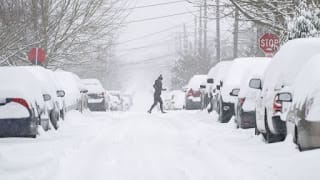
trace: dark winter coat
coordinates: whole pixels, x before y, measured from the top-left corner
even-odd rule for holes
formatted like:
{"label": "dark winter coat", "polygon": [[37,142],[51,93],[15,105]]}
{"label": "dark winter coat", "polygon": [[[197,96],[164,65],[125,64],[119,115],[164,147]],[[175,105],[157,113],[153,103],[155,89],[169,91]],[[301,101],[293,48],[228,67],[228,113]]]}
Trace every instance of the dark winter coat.
{"label": "dark winter coat", "polygon": [[160,96],[163,89],[162,86],[162,82],[160,78],[158,78],[155,82],[153,86],[155,90],[154,95],[155,96]]}

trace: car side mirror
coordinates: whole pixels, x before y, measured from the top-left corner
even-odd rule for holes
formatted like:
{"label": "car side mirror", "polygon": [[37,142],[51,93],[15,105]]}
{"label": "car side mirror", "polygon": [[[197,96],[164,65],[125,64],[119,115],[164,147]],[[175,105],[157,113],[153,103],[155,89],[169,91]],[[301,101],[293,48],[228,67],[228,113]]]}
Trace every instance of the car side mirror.
{"label": "car side mirror", "polygon": [[51,96],[48,94],[43,94],[43,97],[44,101],[50,101],[51,100]]}
{"label": "car side mirror", "polygon": [[277,94],[278,98],[276,98],[280,101],[285,102],[292,102],[292,94],[288,92],[281,92],[283,93],[279,93]]}
{"label": "car side mirror", "polygon": [[219,86],[218,84],[216,87],[217,90],[220,90],[221,88],[220,84]]}
{"label": "car side mirror", "polygon": [[228,94],[231,96],[238,96],[238,95],[240,91],[240,89],[236,88],[237,89],[232,89],[232,91]]}
{"label": "car side mirror", "polygon": [[213,84],[214,83],[214,79],[212,78],[208,78],[207,81],[208,84]]}
{"label": "car side mirror", "polygon": [[88,93],[88,90],[87,89],[83,89],[79,92],[82,93]]}
{"label": "car side mirror", "polygon": [[65,91],[61,90],[59,90],[56,92],[58,97],[64,97],[65,95]]}
{"label": "car side mirror", "polygon": [[200,85],[200,89],[206,89],[206,85]]}
{"label": "car side mirror", "polygon": [[251,79],[249,83],[249,86],[250,88],[262,90],[262,83],[261,79]]}

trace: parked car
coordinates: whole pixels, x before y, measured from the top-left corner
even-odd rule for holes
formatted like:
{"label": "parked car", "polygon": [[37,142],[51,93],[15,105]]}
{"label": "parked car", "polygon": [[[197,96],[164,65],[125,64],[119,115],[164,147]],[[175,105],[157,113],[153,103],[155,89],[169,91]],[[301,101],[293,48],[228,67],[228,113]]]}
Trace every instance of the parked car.
{"label": "parked car", "polygon": [[189,81],[187,86],[185,86],[186,91],[185,98],[185,108],[186,110],[197,109],[201,109],[201,107],[203,100],[203,95],[200,90],[200,85],[206,85],[207,75],[194,75]]}
{"label": "parked car", "polygon": [[110,102],[111,103],[110,110],[113,111],[122,111],[123,109],[123,101],[122,96],[120,91],[115,90],[111,90],[110,92],[109,90],[110,97],[111,95]]}
{"label": "parked car", "polygon": [[217,86],[220,86],[220,82],[224,81],[225,76],[228,74],[228,70],[232,63],[232,61],[221,61],[213,67],[212,67],[208,73],[207,81],[206,86],[206,92],[208,95],[209,99],[209,103],[207,108],[208,110],[208,112],[212,112],[213,110],[217,111]]}
{"label": "parked car", "polygon": [[320,62],[320,54],[310,59],[306,65],[302,69],[299,73],[294,82],[292,86],[291,92],[282,92],[278,94],[279,100],[284,104],[290,104],[287,117],[286,115],[287,131],[288,133],[292,134],[294,143],[297,144],[299,150],[301,151],[320,147],[320,81],[320,76],[319,72]]}
{"label": "parked car", "polygon": [[169,91],[165,96],[163,96],[165,106],[163,107],[167,110],[182,110],[185,106],[185,93],[183,91],[179,90],[171,90],[173,91]]}
{"label": "parked car", "polygon": [[132,107],[133,103],[133,98],[131,94],[124,94],[122,95],[123,103],[123,110],[126,111],[127,111]]}
{"label": "parked car", "polygon": [[99,80],[97,79],[82,79],[82,83],[86,86],[84,87],[89,91],[87,92],[88,98],[88,108],[92,111],[106,111],[107,109],[106,95],[106,91]]}
{"label": "parked car", "polygon": [[245,78],[241,81],[240,91],[238,95],[238,99],[235,104],[235,121],[238,128],[254,128],[255,126],[255,101],[257,97],[259,94],[259,90],[250,88],[249,86],[250,80],[257,76],[261,77],[265,71],[271,60],[270,58],[256,57],[252,59],[254,60],[254,62],[252,68],[251,67],[249,71],[247,71]]}
{"label": "parked car", "polygon": [[110,111],[118,111],[122,110],[122,105],[121,101],[118,96],[110,95]]}
{"label": "parked car", "polygon": [[237,100],[237,96],[240,90],[240,86],[241,86],[243,80],[247,76],[250,69],[254,67],[255,58],[238,58],[234,60],[229,68],[229,72],[224,81],[221,81],[218,90],[218,114],[219,114],[218,121],[222,123],[227,123],[235,113],[234,107]]}
{"label": "parked car", "polygon": [[25,70],[19,69],[15,67],[0,67],[0,136],[3,137],[36,137],[38,133],[38,125],[43,125],[44,127],[49,123],[49,119],[48,112],[46,108],[45,102],[51,99],[50,95],[43,91],[43,89],[39,82],[32,73]]}
{"label": "parked car", "polygon": [[[39,83],[43,88],[51,97],[51,99],[47,101],[46,102],[47,109],[49,114],[49,118],[52,125],[55,129],[59,129],[59,125],[58,122],[61,116],[60,115],[61,112],[64,112],[65,107],[65,103],[63,98],[65,94],[65,92],[61,89],[60,85],[57,81],[55,76],[52,71],[51,71],[40,66],[20,66],[15,68],[18,68],[16,69],[26,70],[32,73]],[[49,129],[50,127],[49,126],[44,129]]]}
{"label": "parked car", "polygon": [[61,83],[62,87],[65,92],[65,102],[67,111],[74,110],[79,110],[81,113],[87,106],[87,96],[86,94],[88,90],[86,90],[79,77],[76,75],[70,72],[59,70],[54,72],[59,81],[64,83]]}
{"label": "parked car", "polygon": [[286,120],[282,118],[283,110],[282,103],[279,99],[278,94],[284,88],[291,88],[291,87],[299,72],[305,65],[311,57],[319,53],[320,45],[320,38],[304,38],[300,39],[291,40],[284,44],[275,56],[266,70],[263,79],[257,79],[256,82],[251,85],[257,85],[252,88],[261,89],[259,97],[256,102],[256,124],[258,133],[262,133],[264,138],[267,143],[282,141],[285,139],[287,133],[286,124]]}

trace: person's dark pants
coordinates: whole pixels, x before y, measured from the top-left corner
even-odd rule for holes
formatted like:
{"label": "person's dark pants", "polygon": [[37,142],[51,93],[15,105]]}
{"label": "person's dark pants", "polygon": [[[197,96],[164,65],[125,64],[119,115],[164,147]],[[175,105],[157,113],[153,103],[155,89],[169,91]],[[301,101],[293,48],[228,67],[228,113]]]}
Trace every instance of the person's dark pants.
{"label": "person's dark pants", "polygon": [[160,108],[163,113],[163,102],[160,95],[154,95],[154,102],[149,111],[150,113],[154,107],[159,103],[160,103]]}

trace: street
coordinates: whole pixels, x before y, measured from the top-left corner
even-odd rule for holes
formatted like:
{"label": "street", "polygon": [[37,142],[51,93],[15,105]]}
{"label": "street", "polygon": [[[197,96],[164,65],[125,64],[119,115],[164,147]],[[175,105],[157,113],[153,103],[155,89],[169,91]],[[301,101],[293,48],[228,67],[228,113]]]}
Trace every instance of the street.
{"label": "street", "polygon": [[37,139],[11,138],[0,139],[0,179],[17,180],[23,179],[30,180],[44,179],[49,180],[68,180],[72,179],[83,180],[91,179],[96,180],[123,180],[127,179],[136,180],[158,180],[179,179],[183,180],[192,179],[196,180],[215,179],[299,179],[305,178],[317,180],[320,176],[317,172],[320,155],[319,149],[300,153],[291,142],[290,136],[284,143],[278,143],[267,145],[261,141],[261,137],[254,136],[254,130],[237,130],[231,120],[229,124],[220,124],[215,120],[216,116],[199,111],[178,111],[161,114],[157,112],[150,114],[143,112],[118,112],[94,113],[88,112],[81,114],[75,111],[70,111],[66,120],[60,124],[59,133],[52,131],[48,133],[42,133]]}

